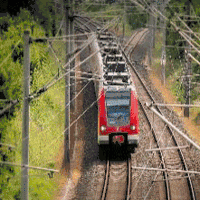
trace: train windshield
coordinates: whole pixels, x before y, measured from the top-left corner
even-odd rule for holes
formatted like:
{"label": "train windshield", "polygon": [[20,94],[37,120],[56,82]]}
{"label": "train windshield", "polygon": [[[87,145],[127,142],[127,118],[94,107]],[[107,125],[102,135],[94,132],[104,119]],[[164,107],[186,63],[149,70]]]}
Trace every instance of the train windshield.
{"label": "train windshield", "polygon": [[107,91],[106,94],[106,99],[107,115],[108,125],[113,126],[122,126],[126,125],[130,123],[130,91]]}

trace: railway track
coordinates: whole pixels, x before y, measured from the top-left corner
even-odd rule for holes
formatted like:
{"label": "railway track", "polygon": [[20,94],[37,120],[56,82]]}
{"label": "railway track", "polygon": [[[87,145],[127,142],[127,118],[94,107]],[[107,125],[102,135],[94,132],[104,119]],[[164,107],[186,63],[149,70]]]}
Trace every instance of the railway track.
{"label": "railway track", "polygon": [[[136,31],[133,34],[125,45],[124,48],[124,50],[128,56],[133,49],[133,45],[135,50],[138,44],[140,40],[141,42],[141,38],[143,38],[149,31],[147,28],[145,29],[140,29]],[[132,43],[134,39],[135,42],[131,44],[131,41]]]}
{"label": "railway track", "polygon": [[103,26],[99,23],[97,22],[95,22],[89,18],[84,16],[77,16],[75,19],[76,30],[82,32],[82,33],[85,32],[95,32],[97,29],[98,28]]}
{"label": "railway track", "polygon": [[[149,126],[152,130],[153,136],[155,142],[154,147],[159,150],[154,152],[159,158],[159,163],[158,167],[164,169],[179,169],[188,170],[188,166],[179,142],[177,140],[176,136],[171,129],[158,118],[152,115],[152,113],[144,106],[145,102],[152,102],[156,103],[156,101],[147,87],[145,81],[141,77],[138,71],[138,65],[134,64],[135,60],[133,55],[136,53],[139,46],[144,39],[149,33],[148,29],[142,29],[144,30],[139,30],[135,33],[133,35],[126,45],[125,44],[124,50],[130,57],[130,65],[132,69],[132,75],[136,83],[138,90],[139,101],[140,109],[143,110],[146,120]],[[125,161],[113,161],[109,156],[105,163],[101,165],[100,169],[97,170],[99,174],[100,178],[97,182],[96,195],[95,199],[135,199],[131,192],[132,187],[135,183],[131,183],[132,177],[131,162],[131,158],[129,155]],[[163,183],[159,192],[163,192],[162,196],[166,199],[196,199],[194,190],[190,174],[186,174],[163,172],[162,176],[158,176],[158,180],[156,175],[154,179],[149,187],[151,188],[153,184],[157,181],[163,182]],[[79,19],[79,23],[89,32],[94,30],[95,25],[91,23],[86,19]],[[161,149],[167,147],[173,147],[178,148],[171,150],[165,150]],[[161,110],[157,107],[158,111],[163,115],[163,110]],[[148,192],[144,199],[148,199]],[[131,40],[135,40],[134,44]],[[179,198],[181,194],[183,198]],[[179,188],[181,192],[178,191]],[[156,124],[153,123],[156,121]]]}
{"label": "railway track", "polygon": [[128,155],[125,161],[121,161],[117,160],[113,161],[108,155],[108,157],[106,161],[104,178],[103,185],[101,193],[101,200],[112,199],[129,199],[129,197],[131,193],[131,159]]}
{"label": "railway track", "polygon": [[[141,36],[141,30],[140,33],[140,39],[135,42],[132,48],[125,48],[125,50],[129,55],[130,64],[132,71],[132,75],[136,83],[137,89],[138,87],[139,104],[145,115],[149,125],[152,129],[153,136],[155,140],[156,144],[156,148],[158,149],[157,154],[159,151],[159,156],[161,161],[160,166],[164,169],[168,168],[169,169],[174,169],[174,170],[178,169],[189,170],[181,148],[177,139],[171,128],[167,125],[159,118],[154,116],[154,120],[151,112],[144,106],[145,102],[151,102],[156,103],[156,101],[146,85],[144,79],[142,79],[136,68],[136,64],[131,64],[134,62],[133,58],[133,54],[135,54],[137,48],[140,43],[143,39],[147,31],[143,31]],[[183,197],[180,199],[196,199],[192,182],[190,174],[186,173],[186,177],[182,174],[175,173],[171,173],[163,172],[163,180],[165,184],[165,195],[166,199],[174,199],[176,196],[179,200],[181,195]],[[178,149],[168,150],[161,150],[161,148],[165,148],[168,147],[175,147]],[[157,107],[156,108],[162,115],[164,111]],[[181,193],[177,191],[177,187],[181,189]],[[131,43],[129,40],[129,47]],[[135,33],[133,37],[135,39]],[[180,188],[186,188],[183,190]],[[154,121],[156,121],[154,125]]]}

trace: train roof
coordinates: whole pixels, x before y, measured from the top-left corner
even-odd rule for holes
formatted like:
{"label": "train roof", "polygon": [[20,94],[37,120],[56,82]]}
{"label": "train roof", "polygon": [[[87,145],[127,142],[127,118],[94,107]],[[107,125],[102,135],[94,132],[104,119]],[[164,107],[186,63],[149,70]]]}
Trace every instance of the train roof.
{"label": "train roof", "polygon": [[115,90],[135,90],[135,86],[132,83],[130,71],[129,72],[128,66],[120,48],[119,47],[117,40],[114,35],[111,34],[106,32],[98,32],[98,45],[104,48],[101,51],[103,66],[103,75],[102,73],[103,80],[103,84],[105,89],[114,91]]}

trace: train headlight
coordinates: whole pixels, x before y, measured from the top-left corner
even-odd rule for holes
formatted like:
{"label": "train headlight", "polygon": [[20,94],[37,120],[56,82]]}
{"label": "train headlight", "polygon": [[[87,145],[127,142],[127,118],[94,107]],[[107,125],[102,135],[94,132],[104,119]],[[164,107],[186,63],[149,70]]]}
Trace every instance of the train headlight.
{"label": "train headlight", "polygon": [[105,131],[106,130],[106,126],[104,125],[103,124],[100,128],[101,131]]}
{"label": "train headlight", "polygon": [[131,130],[135,130],[136,128],[136,126],[135,125],[131,125],[130,128]]}

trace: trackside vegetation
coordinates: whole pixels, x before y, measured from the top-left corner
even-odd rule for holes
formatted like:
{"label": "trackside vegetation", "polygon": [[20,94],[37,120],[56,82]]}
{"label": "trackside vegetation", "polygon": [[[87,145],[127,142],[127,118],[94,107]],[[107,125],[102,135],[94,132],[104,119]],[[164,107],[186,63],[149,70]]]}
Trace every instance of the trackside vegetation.
{"label": "trackside vegetation", "polygon": [[[175,97],[177,102],[184,104],[185,102],[185,98],[186,94],[184,82],[185,78],[183,77],[186,75],[185,68],[186,58],[185,51],[185,47],[188,43],[182,38],[178,32],[176,32],[169,22],[167,22],[166,31],[167,29],[166,36],[166,58],[167,56],[166,63],[166,80],[167,86]],[[198,2],[195,0],[191,1],[190,15],[193,16],[190,20],[183,16],[188,16],[188,0],[178,2],[176,1],[171,1],[172,4],[169,4],[169,6],[166,10],[166,15],[170,20],[174,22],[183,30],[187,29],[182,23],[178,21],[174,13],[177,13],[183,20],[187,22],[188,26],[195,32],[198,33],[200,29],[200,22],[199,17],[200,15]],[[200,77],[197,75],[200,74],[200,67],[196,62],[192,60],[191,65],[192,72],[191,83],[190,103],[193,104],[200,102],[200,92],[198,83],[200,82]],[[152,66],[157,75],[161,78],[161,65],[162,39],[162,31],[158,28],[156,34],[156,39],[154,51],[154,62]],[[190,118],[194,125],[199,125],[200,123],[199,119],[200,113],[200,108],[190,108]],[[199,54],[192,51],[192,55],[198,60],[200,60]],[[200,45],[200,41],[196,38],[193,39]]]}
{"label": "trackside vegetation", "polygon": [[[64,81],[63,79],[49,90],[30,103],[30,129],[29,158],[30,166],[35,166],[54,169],[59,168],[56,164],[58,151],[63,143],[64,115]],[[24,30],[30,30],[30,36],[36,38],[41,37],[45,37],[45,31],[39,24],[35,22],[28,10],[22,10],[17,18],[11,18],[9,15],[3,18],[0,18],[0,22],[7,20],[9,25],[6,30],[1,32],[0,39],[0,78],[1,84],[0,88],[1,98],[11,100],[17,99],[22,100],[23,62],[23,34]],[[15,107],[8,111],[5,115],[1,117],[0,128],[0,135],[1,143],[13,145],[15,148],[9,148],[6,146],[1,146],[0,153],[1,161],[21,164],[21,155],[22,151],[21,147],[22,125],[22,102]],[[50,49],[48,43],[33,43],[30,45],[31,69],[31,92],[37,90],[47,83],[58,71],[58,66]],[[57,187],[55,175],[51,179],[47,171],[30,169],[29,174],[29,195],[30,199],[38,200],[45,199],[51,199]],[[0,164],[0,199],[11,200],[20,199],[21,168],[14,166]],[[51,44],[58,54],[57,56],[62,60],[62,56],[63,42],[59,44],[55,42]],[[2,102],[1,106],[4,106]]]}

